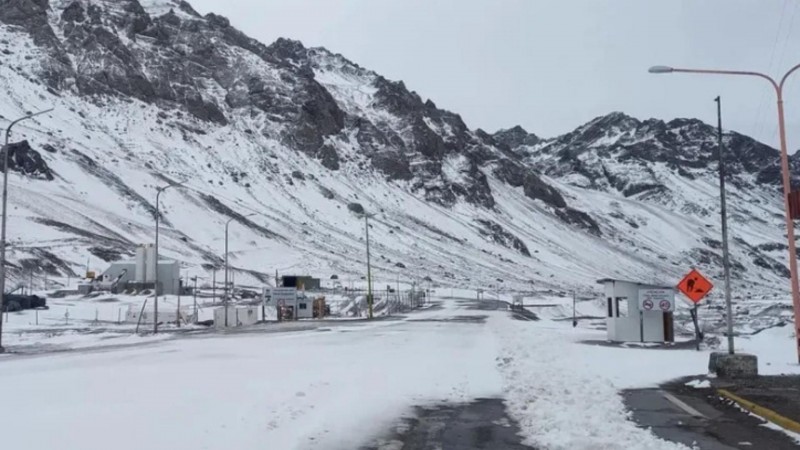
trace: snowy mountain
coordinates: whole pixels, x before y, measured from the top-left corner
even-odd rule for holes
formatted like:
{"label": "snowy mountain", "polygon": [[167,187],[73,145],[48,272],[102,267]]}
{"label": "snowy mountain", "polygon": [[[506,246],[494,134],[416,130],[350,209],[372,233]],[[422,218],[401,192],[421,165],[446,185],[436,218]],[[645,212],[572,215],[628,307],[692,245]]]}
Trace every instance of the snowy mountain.
{"label": "snowy mountain", "polygon": [[[230,248],[238,279],[269,283],[275,270],[360,279],[365,274],[364,211],[374,215],[370,231],[377,284],[429,277],[441,283],[543,290],[593,289],[593,280],[607,276],[674,282],[692,264],[717,277],[721,272],[714,128],[695,120],[642,121],[614,112],[555,139],[542,139],[518,127],[493,134],[469,129],[461,118],[406,88],[323,48],[306,48],[299,42],[282,39],[268,46],[246,36],[217,14],[199,15],[187,2],[175,0],[0,0],[0,90],[6,94],[0,106],[0,125],[32,111],[55,106],[55,112],[18,125],[13,131],[10,225],[12,276],[64,276],[81,272],[89,256],[95,269],[132,253],[134,245],[153,241],[156,187],[180,182],[184,184],[161,195],[162,253],[185,262],[189,272],[205,277],[222,262],[224,222],[232,218]],[[732,131],[726,134],[731,172],[732,248],[737,282],[759,292],[772,288],[784,293],[786,272],[777,151]]]}

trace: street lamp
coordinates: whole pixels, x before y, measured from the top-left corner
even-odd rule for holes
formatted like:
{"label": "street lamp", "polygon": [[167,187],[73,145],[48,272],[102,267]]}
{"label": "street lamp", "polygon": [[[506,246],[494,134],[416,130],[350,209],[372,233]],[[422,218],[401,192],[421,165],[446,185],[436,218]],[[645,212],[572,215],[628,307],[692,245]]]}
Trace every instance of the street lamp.
{"label": "street lamp", "polygon": [[[762,78],[770,82],[775,90],[777,98],[778,119],[780,142],[782,176],[784,195],[785,216],[789,253],[789,261],[791,277],[791,286],[795,323],[796,343],[799,362],[800,360],[800,287],[798,283],[798,273],[794,227],[790,209],[791,179],[785,127],[783,96],[784,85],[789,76],[800,68],[800,64],[797,64],[784,74],[779,82],[769,76],[762,73],[750,71],[740,71],[674,68],[667,66],[654,66],[649,69],[650,73],[660,74],[665,73],[687,73],[721,75],[752,76]],[[732,340],[732,320],[730,310],[730,305],[728,305],[729,335],[729,351],[733,351]]]}
{"label": "street lamp", "polygon": [[371,273],[370,250],[369,225],[369,218],[374,217],[374,214],[366,214],[365,212],[364,216],[365,220],[366,238],[367,271],[368,293],[367,297],[368,307],[368,315],[369,319],[373,319],[373,301],[372,282]]}
{"label": "street lamp", "polygon": [[[225,227],[225,247],[224,262],[225,266],[224,277],[224,296],[223,305],[225,309],[224,313],[225,321],[225,327],[228,328],[228,306],[229,298],[228,294],[229,272],[228,254],[229,254],[228,248],[229,238],[229,226],[232,221],[238,219],[239,217],[233,217],[226,222]],[[257,213],[253,213],[240,217],[242,218],[253,217]]]}
{"label": "street lamp", "polygon": [[6,130],[5,140],[5,144],[3,148],[3,174],[2,207],[2,222],[0,234],[0,353],[5,352],[2,343],[2,315],[5,295],[6,261],[6,241],[7,219],[7,209],[9,158],[9,140],[12,129],[17,123],[31,119],[34,117],[45,114],[54,110],[54,108],[28,114],[25,116],[15,120],[10,123]]}
{"label": "street lamp", "polygon": [[158,289],[159,255],[159,235],[160,203],[160,197],[161,193],[172,187],[179,187],[183,185],[183,183],[179,183],[177,184],[172,184],[157,188],[155,222],[155,263],[154,290],[155,294],[154,301],[154,334],[157,334],[158,330],[158,296],[159,294]]}
{"label": "street lamp", "polygon": [[656,74],[667,73],[671,73],[675,70],[673,68],[666,66],[651,66],[648,71],[651,73]]}

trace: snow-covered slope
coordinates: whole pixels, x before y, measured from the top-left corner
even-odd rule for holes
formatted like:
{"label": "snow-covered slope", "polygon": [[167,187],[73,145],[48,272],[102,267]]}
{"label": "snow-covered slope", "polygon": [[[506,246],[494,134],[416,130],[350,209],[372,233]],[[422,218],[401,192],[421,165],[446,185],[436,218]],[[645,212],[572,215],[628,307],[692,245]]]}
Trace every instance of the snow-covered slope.
{"label": "snow-covered slope", "polygon": [[[717,188],[711,152],[713,128],[694,122],[643,122],[661,133],[642,131],[642,122],[616,114],[556,139],[543,140],[517,127],[494,135],[468,128],[457,114],[442,110],[407,89],[322,48],[309,49],[294,41],[279,40],[268,47],[238,32],[225,18],[215,15],[200,16],[185,2],[165,0],[0,0],[0,125],[28,112],[55,106],[55,113],[17,125],[12,136],[18,154],[11,179],[10,252],[14,276],[79,273],[91,254],[94,268],[131,253],[135,244],[153,241],[156,187],[179,182],[185,184],[162,194],[162,253],[185,262],[188,269],[199,275],[222,262],[224,222],[231,219],[232,262],[240,278],[269,283],[275,270],[359,279],[365,271],[363,210],[376,216],[369,222],[377,283],[428,277],[440,282],[539,290],[590,288],[597,277],[614,276],[672,282],[694,264],[716,276],[719,272]],[[754,289],[786,288],[775,151],[731,132],[732,159],[741,163],[731,194],[736,278]],[[686,153],[691,146],[695,159],[662,157]]]}

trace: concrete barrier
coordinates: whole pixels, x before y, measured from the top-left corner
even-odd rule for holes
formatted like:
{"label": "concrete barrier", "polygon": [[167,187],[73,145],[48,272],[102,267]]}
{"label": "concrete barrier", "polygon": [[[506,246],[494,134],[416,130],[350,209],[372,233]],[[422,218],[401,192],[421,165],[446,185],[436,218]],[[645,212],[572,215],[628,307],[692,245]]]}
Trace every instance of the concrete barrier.
{"label": "concrete barrier", "polygon": [[722,378],[727,378],[731,379],[740,378],[753,378],[758,376],[758,363],[755,355],[741,353],[733,354],[720,352],[716,352],[711,354],[709,361],[709,371]]}

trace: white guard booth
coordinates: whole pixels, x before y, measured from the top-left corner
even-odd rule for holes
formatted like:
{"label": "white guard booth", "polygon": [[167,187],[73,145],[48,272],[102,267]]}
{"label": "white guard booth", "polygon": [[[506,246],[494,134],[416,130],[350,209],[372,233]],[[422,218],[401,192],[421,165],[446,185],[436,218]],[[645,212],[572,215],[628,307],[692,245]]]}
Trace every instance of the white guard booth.
{"label": "white guard booth", "polygon": [[607,335],[609,341],[620,342],[674,342],[674,332],[675,288],[623,280],[609,279],[602,279],[597,281],[604,286],[604,296],[607,308]]}
{"label": "white guard booth", "polygon": [[265,306],[275,306],[278,310],[282,310],[287,317],[283,318],[296,320],[313,318],[313,300],[305,295],[305,293],[292,287],[282,287],[278,288],[271,288],[269,298],[265,297]]}

